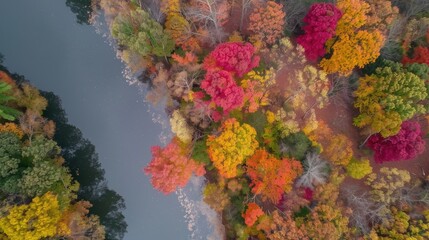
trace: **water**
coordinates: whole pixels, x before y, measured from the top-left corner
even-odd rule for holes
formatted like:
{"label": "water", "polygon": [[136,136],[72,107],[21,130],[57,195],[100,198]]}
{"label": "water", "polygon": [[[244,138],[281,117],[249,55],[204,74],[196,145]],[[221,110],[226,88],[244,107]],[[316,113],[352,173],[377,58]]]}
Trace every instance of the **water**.
{"label": "water", "polygon": [[188,225],[184,218],[185,212],[178,201],[176,195],[165,196],[152,189],[147,177],[142,174],[141,170],[150,160],[150,145],[160,144],[158,135],[162,132],[160,124],[152,123],[152,112],[147,112],[148,107],[143,101],[144,97],[136,86],[129,86],[122,75],[125,66],[115,57],[114,49],[107,44],[102,36],[96,33],[94,27],[77,24],[75,16],[65,5],[65,1],[51,0],[26,1],[22,0],[0,0],[0,51],[5,57],[5,64],[11,71],[24,75],[38,88],[47,91],[52,91],[60,97],[71,124],[77,126],[96,147],[102,166],[106,171],[106,177],[110,187],[124,197],[126,206],[124,213],[128,226],[128,231],[125,235],[125,239],[135,240],[142,239],[170,240],[190,239]]}

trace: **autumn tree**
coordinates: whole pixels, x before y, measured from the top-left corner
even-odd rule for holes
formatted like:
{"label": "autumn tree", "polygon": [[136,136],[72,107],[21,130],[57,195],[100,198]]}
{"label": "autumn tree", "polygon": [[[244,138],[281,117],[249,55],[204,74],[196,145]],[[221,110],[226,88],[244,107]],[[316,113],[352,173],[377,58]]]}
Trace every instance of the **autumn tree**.
{"label": "autumn tree", "polygon": [[187,143],[191,142],[192,140],[193,135],[194,131],[188,124],[182,114],[179,110],[175,110],[172,115],[170,119],[170,123],[172,132],[176,134],[176,135],[182,142]]}
{"label": "autumn tree", "polygon": [[260,216],[264,215],[264,213],[260,207],[255,203],[252,202],[247,204],[247,208],[245,212],[242,215],[244,219],[247,226],[252,227],[257,221]]}
{"label": "autumn tree", "polygon": [[351,160],[346,167],[347,173],[349,176],[355,179],[361,179],[365,177],[367,175],[371,173],[372,173],[372,168],[368,159],[364,159],[358,160],[354,158]]}
{"label": "autumn tree", "polygon": [[391,1],[387,0],[364,0],[370,7],[369,12],[368,10],[365,29],[372,29],[381,31],[384,35],[389,29],[389,27],[398,16],[399,15],[399,11],[398,7],[394,6]]}
{"label": "autumn tree", "polygon": [[356,66],[362,68],[367,64],[375,61],[380,54],[380,50],[383,44],[384,39],[381,33],[377,30],[365,30],[362,28],[366,25],[367,18],[366,14],[368,13],[370,8],[368,4],[362,0],[339,0],[336,6],[343,14],[337,24],[335,37],[326,43],[328,47],[329,58],[323,58],[319,65],[328,73],[334,73],[338,72],[342,75],[349,75]]}
{"label": "autumn tree", "polygon": [[306,217],[302,219],[303,225],[304,230],[305,228],[306,236],[310,239],[320,240],[329,239],[350,239],[350,230],[348,226],[349,220],[347,214],[342,212],[343,208],[337,206],[333,206],[328,204],[320,204],[315,207],[312,210]]}
{"label": "autumn tree", "polygon": [[403,64],[418,63],[429,65],[429,48],[427,47],[417,46],[417,47],[413,49],[413,52],[412,57],[409,57],[405,55],[402,61]]}
{"label": "autumn tree", "polygon": [[151,182],[154,187],[165,194],[168,194],[176,190],[177,187],[185,187],[193,173],[199,176],[203,175],[205,172],[203,165],[199,164],[187,156],[188,152],[180,146],[180,142],[176,139],[174,139],[164,148],[157,146],[151,147],[152,157],[151,162],[144,168],[144,172],[148,175],[151,175]]}
{"label": "autumn tree", "polygon": [[230,199],[223,186],[213,183],[209,183],[204,187],[203,194],[203,198],[204,202],[208,204],[212,209],[219,213],[223,211],[230,203]]}
{"label": "autumn tree", "polygon": [[264,5],[259,6],[254,9],[249,18],[249,25],[247,30],[251,32],[256,38],[266,44],[271,45],[275,43],[281,36],[283,32],[283,28],[285,23],[285,14],[282,10],[284,5],[279,4],[274,1],[266,1],[268,2]]}
{"label": "autumn tree", "polygon": [[[211,98],[211,102],[216,106],[222,108],[222,114],[226,115],[232,110],[241,106],[243,102],[244,92],[242,88],[236,84],[236,83],[229,72],[222,70],[218,71],[211,71],[207,73],[204,79],[201,83],[201,87]],[[214,117],[215,120],[219,120],[219,117]]]}
{"label": "autumn tree", "polygon": [[250,43],[234,42],[229,42],[225,43],[222,43],[216,46],[216,47],[204,60],[204,69],[210,71],[219,69],[227,71],[239,77],[241,77],[248,72],[259,65],[259,57],[254,55],[255,49]]}
{"label": "autumn tree", "polygon": [[395,168],[382,167],[378,174],[374,173],[369,174],[364,183],[372,188],[371,192],[371,196],[374,201],[389,204],[394,203],[397,199],[395,196],[395,192],[401,190],[405,185],[409,183],[411,179],[410,174],[408,171]]}
{"label": "autumn tree", "polygon": [[291,191],[293,182],[302,172],[302,167],[299,161],[292,159],[288,159],[286,158],[281,160],[277,159],[264,150],[257,150],[252,157],[248,159],[246,163],[247,169],[247,174],[251,180],[252,193],[260,195],[274,203],[278,203],[283,193]]}
{"label": "autumn tree", "polygon": [[234,117],[223,122],[220,130],[221,132],[218,136],[214,135],[210,135],[207,140],[208,153],[210,158],[214,165],[218,170],[221,176],[228,178],[235,177],[238,173],[237,169],[238,165],[243,164],[246,158],[252,155],[258,146],[258,142],[256,140],[256,132],[254,128],[247,124],[240,124]]}
{"label": "autumn tree", "polygon": [[57,233],[57,225],[61,217],[61,214],[56,196],[51,193],[47,193],[42,196],[33,198],[31,203],[13,207],[8,210],[8,214],[0,219],[0,229],[7,235],[9,239],[14,240],[28,239],[29,240],[37,240],[48,237],[54,237]]}
{"label": "autumn tree", "polygon": [[119,45],[123,45],[145,57],[152,55],[160,57],[170,56],[170,55],[174,48],[174,42],[170,35],[164,31],[163,27],[150,16],[149,13],[136,6],[136,8],[127,12],[122,12],[117,15],[112,23],[111,30],[112,36],[117,40]]}
{"label": "autumn tree", "polygon": [[378,163],[382,163],[387,161],[391,161],[408,160],[412,159],[424,152],[425,146],[425,142],[422,138],[422,134],[420,125],[418,122],[406,121],[402,123],[400,131],[395,135],[385,138],[380,134],[376,134],[371,136],[366,145],[374,151],[374,160]]}
{"label": "autumn tree", "polygon": [[425,85],[425,81],[418,76],[404,68],[401,64],[388,62],[389,66],[377,68],[374,74],[359,78],[359,86],[355,93],[356,98],[354,106],[359,109],[360,114],[354,119],[354,124],[359,127],[368,127],[371,133],[379,133],[385,138],[396,134],[399,132],[402,121],[410,119],[417,114],[421,114],[426,112],[425,106],[421,101],[427,99],[428,94]]}
{"label": "autumn tree", "polygon": [[310,240],[306,233],[304,228],[299,225],[293,218],[293,214],[290,210],[283,213],[275,210],[272,215],[273,220],[270,231],[266,233],[267,239],[276,240],[284,240],[288,239],[301,240]]}
{"label": "autumn tree", "polygon": [[30,84],[25,83],[21,86],[20,90],[14,92],[14,97],[16,98],[17,104],[18,106],[26,108],[27,111],[31,111],[41,115],[44,110],[46,109],[47,105],[47,101],[44,97],[40,95],[40,93],[38,89],[30,85]]}
{"label": "autumn tree", "polygon": [[303,28],[305,34],[298,37],[297,42],[304,48],[307,59],[314,61],[326,54],[325,45],[326,41],[333,37],[335,33],[337,22],[341,17],[341,11],[334,6],[336,5],[329,3],[315,3],[311,5],[311,6],[307,14],[303,20],[306,24]]}
{"label": "autumn tree", "polygon": [[169,33],[172,38],[178,46],[185,44],[187,40],[191,37],[191,25],[184,17],[181,13],[181,5],[180,0],[164,0],[162,2],[164,6],[163,12],[166,14],[165,29],[166,32]]}
{"label": "autumn tree", "polygon": [[322,153],[323,156],[329,161],[333,164],[339,166],[347,166],[347,165],[350,161],[351,160],[353,155],[352,144],[351,140],[346,137],[348,136],[341,134],[335,134],[329,141],[329,142],[324,149]]}

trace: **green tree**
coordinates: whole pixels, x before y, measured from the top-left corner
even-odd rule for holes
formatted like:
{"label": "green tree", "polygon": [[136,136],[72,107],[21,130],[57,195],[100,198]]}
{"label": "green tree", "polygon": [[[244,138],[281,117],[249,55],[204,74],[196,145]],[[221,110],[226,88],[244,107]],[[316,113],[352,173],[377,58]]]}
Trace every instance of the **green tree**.
{"label": "green tree", "polygon": [[384,137],[388,137],[398,133],[402,122],[411,118],[416,114],[422,114],[428,112],[423,101],[427,99],[428,95],[424,80],[412,72],[415,68],[405,68],[400,64],[386,61],[386,66],[377,68],[373,74],[363,77],[359,79],[359,88],[355,91],[356,99],[354,105],[359,109],[360,113],[354,120],[354,124],[359,127],[368,127],[371,133],[379,133]]}
{"label": "green tree", "polygon": [[139,8],[131,10],[126,14],[121,12],[114,20],[111,28],[112,36],[118,41],[119,45],[123,45],[145,57],[153,54],[159,57],[171,56],[170,55],[174,48],[175,44],[170,35],[164,31],[163,27],[150,16],[149,13]]}
{"label": "green tree", "polygon": [[15,98],[9,95],[12,88],[12,86],[4,82],[0,82],[0,119],[5,119],[10,121],[14,121],[20,114],[21,113],[17,110],[8,106],[7,107],[7,103],[13,100],[15,100]]}

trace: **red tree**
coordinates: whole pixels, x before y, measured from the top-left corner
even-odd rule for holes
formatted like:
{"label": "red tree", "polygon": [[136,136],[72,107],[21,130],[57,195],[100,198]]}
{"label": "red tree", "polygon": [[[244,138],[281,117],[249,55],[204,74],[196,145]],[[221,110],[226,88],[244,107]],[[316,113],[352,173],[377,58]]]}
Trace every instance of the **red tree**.
{"label": "red tree", "polygon": [[297,42],[305,49],[305,54],[308,59],[313,61],[320,57],[324,56],[326,52],[325,47],[326,41],[330,39],[335,33],[335,29],[338,21],[341,17],[341,12],[334,4],[328,3],[313,3],[303,21],[307,24],[304,28],[305,34],[297,38]]}
{"label": "red tree", "polygon": [[222,70],[218,71],[210,71],[205,75],[205,79],[201,83],[201,88],[211,97],[211,101],[217,106],[222,108],[224,114],[226,114],[233,109],[241,106],[243,102],[244,92],[242,88],[238,86],[234,80],[229,72]]}
{"label": "red tree", "polygon": [[260,207],[255,203],[252,202],[247,204],[247,210],[242,215],[245,221],[245,224],[250,227],[252,227],[258,219],[260,216],[264,215],[264,213]]}
{"label": "red tree", "polygon": [[260,56],[254,56],[255,49],[250,43],[234,42],[229,42],[220,44],[205,58],[204,63],[204,68],[209,71],[222,69],[231,72],[239,77],[241,77],[255,67],[259,65]]}
{"label": "red tree", "polygon": [[187,151],[180,146],[179,145],[180,141],[175,138],[164,148],[157,146],[153,146],[151,149],[153,159],[144,170],[147,175],[151,175],[151,182],[154,188],[166,194],[168,194],[176,190],[177,187],[185,187],[193,172],[198,176],[201,176],[205,174],[205,170],[202,164],[200,164],[187,157]]}
{"label": "red tree", "polygon": [[412,58],[407,57],[409,56],[404,56],[403,60],[402,61],[403,64],[412,63],[421,63],[429,65],[429,48],[420,46],[419,46],[414,49],[413,56]]}
{"label": "red tree", "polygon": [[377,163],[382,163],[388,161],[392,161],[407,160],[412,159],[423,152],[425,148],[425,142],[422,138],[422,134],[419,122],[406,121],[401,124],[401,129],[398,134],[387,138],[383,138],[380,134],[378,134],[371,136],[366,145],[374,151],[374,158]]}

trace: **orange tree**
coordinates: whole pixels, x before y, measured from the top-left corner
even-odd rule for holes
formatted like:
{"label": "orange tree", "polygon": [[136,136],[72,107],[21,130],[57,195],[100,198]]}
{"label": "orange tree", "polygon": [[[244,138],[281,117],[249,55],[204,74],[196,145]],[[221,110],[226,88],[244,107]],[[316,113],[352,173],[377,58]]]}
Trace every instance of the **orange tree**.
{"label": "orange tree", "polygon": [[292,159],[283,159],[281,160],[277,159],[264,150],[257,150],[251,158],[247,160],[247,174],[251,180],[252,193],[259,195],[260,194],[265,199],[267,199],[274,203],[278,203],[283,193],[291,190],[293,181],[302,173],[302,167],[300,162]]}
{"label": "orange tree", "polygon": [[381,33],[377,30],[363,30],[367,20],[367,14],[370,10],[370,6],[362,0],[338,0],[337,6],[343,14],[337,25],[335,37],[327,42],[329,58],[323,58],[319,65],[328,73],[339,73],[342,75],[349,75],[356,66],[361,67],[376,60],[379,55],[384,39]]}

